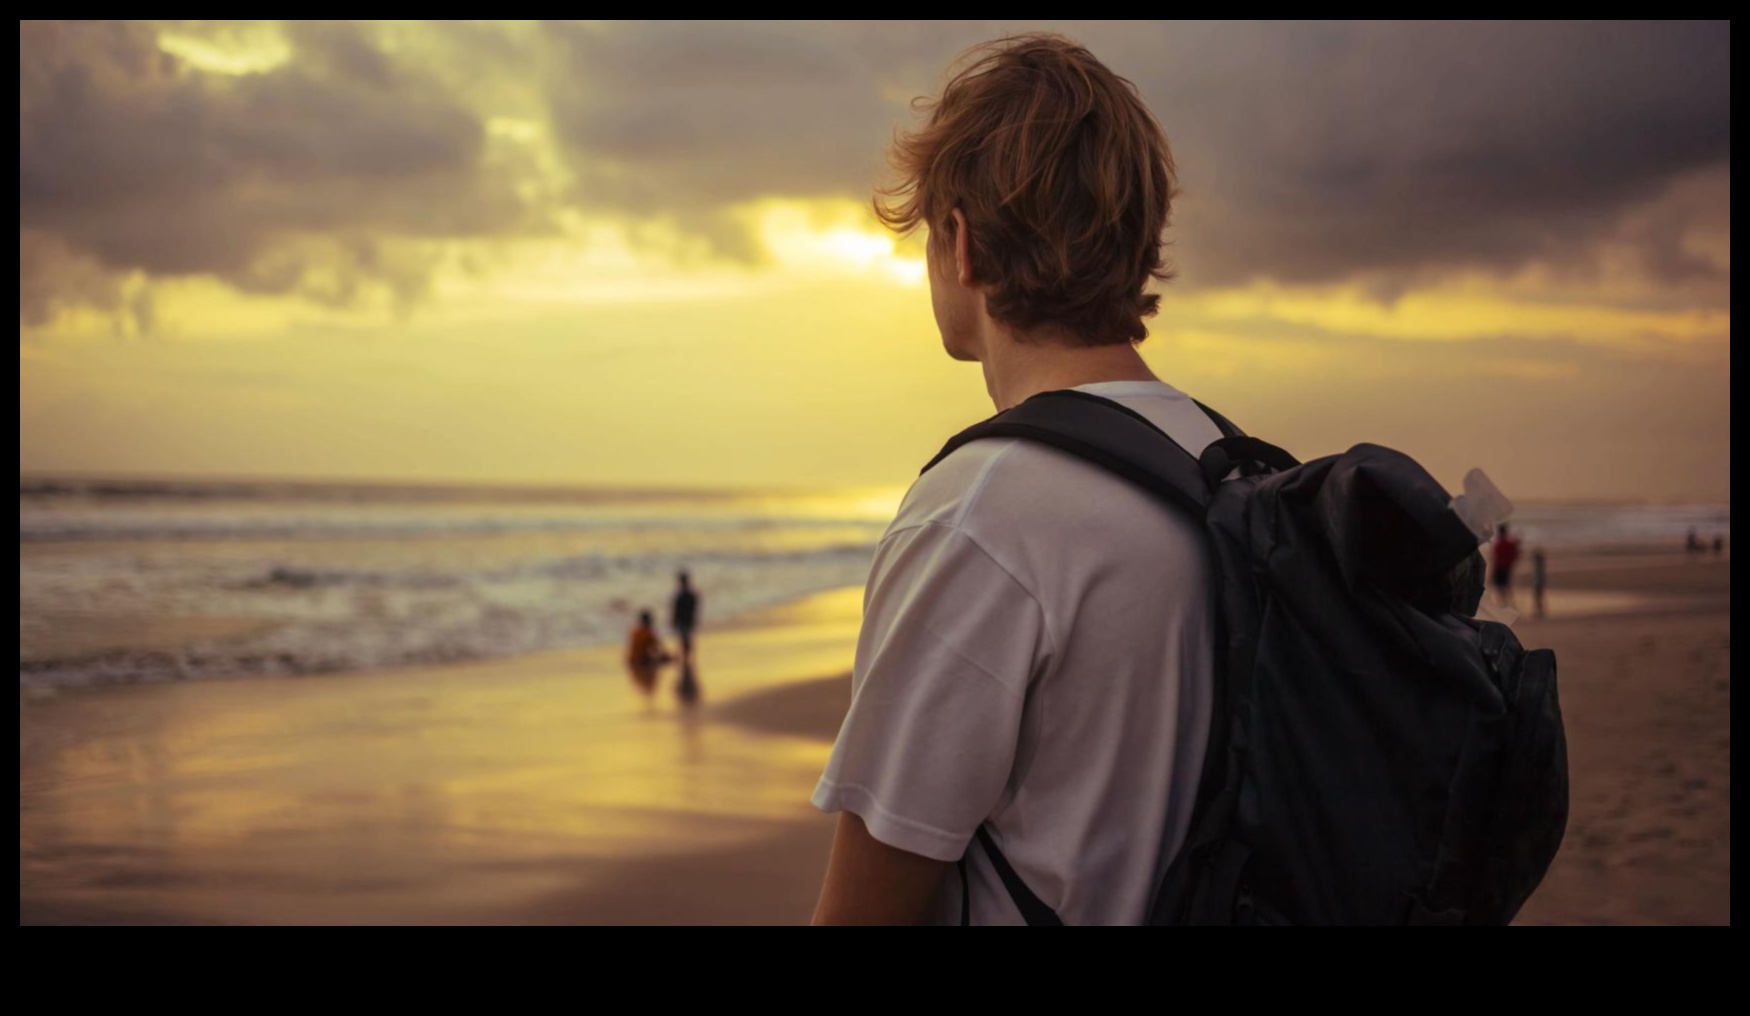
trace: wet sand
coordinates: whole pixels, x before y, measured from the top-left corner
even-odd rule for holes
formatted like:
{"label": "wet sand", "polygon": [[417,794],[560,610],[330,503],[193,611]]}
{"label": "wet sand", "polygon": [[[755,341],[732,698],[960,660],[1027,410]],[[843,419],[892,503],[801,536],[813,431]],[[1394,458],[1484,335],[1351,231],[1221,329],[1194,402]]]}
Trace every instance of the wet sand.
{"label": "wet sand", "polygon": [[689,708],[675,697],[676,669],[666,667],[655,697],[639,695],[612,648],[474,665],[307,678],[193,682],[20,696],[20,919],[22,923],[745,923],[799,920],[813,905],[832,824],[806,803],[829,748],[821,739],[756,731],[714,718],[723,701],[849,666],[861,591],[845,589],[770,610],[702,637],[697,671],[704,698]]}
{"label": "wet sand", "polygon": [[[845,671],[855,634],[858,592],[848,589],[761,614],[707,641],[699,669],[706,701],[690,712],[674,702],[672,670],[652,702],[635,695],[611,651],[559,654],[496,664],[328,678],[174,685],[21,699],[21,923],[798,923],[808,919],[833,826],[805,803],[849,697],[846,677],[802,678]],[[1519,923],[1729,923],[1729,561],[1665,555],[1551,558],[1550,618],[1519,621],[1521,639],[1558,651],[1573,773],[1573,812],[1562,851]]]}

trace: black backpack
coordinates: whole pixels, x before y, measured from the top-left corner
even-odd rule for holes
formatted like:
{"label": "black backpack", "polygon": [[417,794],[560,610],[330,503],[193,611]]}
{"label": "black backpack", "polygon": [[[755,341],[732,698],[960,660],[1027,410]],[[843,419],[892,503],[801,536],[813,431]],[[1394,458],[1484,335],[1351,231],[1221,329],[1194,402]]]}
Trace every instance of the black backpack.
{"label": "black backpack", "polygon": [[[1024,438],[1064,450],[1121,476],[1201,522],[1209,543],[1216,620],[1215,709],[1190,831],[1159,887],[1148,919],[1150,924],[1506,924],[1540,882],[1563,837],[1568,807],[1566,750],[1552,651],[1525,649],[1506,625],[1474,619],[1483,590],[1483,565],[1476,538],[1437,481],[1408,456],[1370,443],[1303,464],[1203,407],[1224,435],[1196,459],[1142,416],[1116,403],[1080,391],[1044,392],[955,436],[924,470],[969,441],[992,437]],[[1063,923],[1025,885],[982,825],[976,837],[1029,925]]]}

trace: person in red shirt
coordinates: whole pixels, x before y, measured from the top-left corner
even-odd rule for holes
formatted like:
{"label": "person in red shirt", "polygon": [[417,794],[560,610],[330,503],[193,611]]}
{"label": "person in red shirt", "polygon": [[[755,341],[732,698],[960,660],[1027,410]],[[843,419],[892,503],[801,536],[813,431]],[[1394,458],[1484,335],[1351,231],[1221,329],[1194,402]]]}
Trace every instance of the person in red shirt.
{"label": "person in red shirt", "polygon": [[1497,603],[1510,606],[1512,602],[1511,574],[1520,554],[1520,545],[1518,539],[1512,535],[1506,522],[1498,526],[1497,534],[1492,546],[1492,582],[1495,588]]}
{"label": "person in red shirt", "polygon": [[670,661],[673,657],[664,647],[654,629],[652,613],[647,610],[640,612],[638,624],[630,634],[626,660],[630,672],[635,684],[647,694],[654,690],[659,666]]}

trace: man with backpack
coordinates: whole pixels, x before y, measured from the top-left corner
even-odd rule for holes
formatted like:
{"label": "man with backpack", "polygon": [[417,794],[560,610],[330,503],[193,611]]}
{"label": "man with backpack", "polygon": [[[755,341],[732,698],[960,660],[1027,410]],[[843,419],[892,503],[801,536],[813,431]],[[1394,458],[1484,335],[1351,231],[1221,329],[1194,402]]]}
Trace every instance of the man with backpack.
{"label": "man with backpack", "polygon": [[[959,921],[962,893],[952,863],[966,855],[973,922],[1021,921],[985,851],[967,848],[985,825],[1011,865],[1071,923],[1138,923],[1190,820],[1210,718],[1212,633],[1206,554],[1194,526],[1122,480],[1052,449],[1010,439],[969,444],[917,481],[881,544],[868,587],[855,673],[856,695],[814,802],[842,814],[818,921]],[[1041,392],[1074,387],[1121,402],[1195,453],[1221,435],[1191,399],[1156,378],[1134,348],[1159,300],[1144,287],[1167,276],[1160,251],[1175,182],[1166,136],[1131,86],[1079,46],[1051,37],[1026,37],[990,46],[948,84],[927,126],[896,143],[895,160],[906,179],[882,212],[898,228],[926,227],[932,300],[947,353],[980,364],[998,410]]]}
{"label": "man with backpack", "polygon": [[932,105],[924,127],[894,142],[900,181],[876,211],[901,232],[924,226],[933,310],[948,355],[980,364],[997,416],[954,437],[914,484],[879,546],[868,583],[849,708],[813,803],[840,816],[815,923],[1105,924],[1500,923],[1511,918],[1554,854],[1566,812],[1566,777],[1552,656],[1524,652],[1506,628],[1473,620],[1482,582],[1477,536],[1428,474],[1402,455],[1369,444],[1303,466],[1158,379],[1135,351],[1158,301],[1145,287],[1168,276],[1160,249],[1175,186],[1167,138],[1132,86],[1068,39],[1032,34],[980,47]]}

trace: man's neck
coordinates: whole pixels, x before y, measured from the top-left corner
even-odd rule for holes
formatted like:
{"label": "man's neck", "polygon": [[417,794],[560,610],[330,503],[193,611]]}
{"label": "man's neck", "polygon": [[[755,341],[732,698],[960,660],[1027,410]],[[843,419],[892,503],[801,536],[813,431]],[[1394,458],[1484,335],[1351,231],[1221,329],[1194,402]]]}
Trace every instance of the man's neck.
{"label": "man's neck", "polygon": [[1153,381],[1158,380],[1130,342],[1096,346],[1074,346],[1042,337],[1027,339],[1006,335],[991,335],[982,362],[988,393],[999,411],[1008,409],[1041,392],[1111,381]]}

